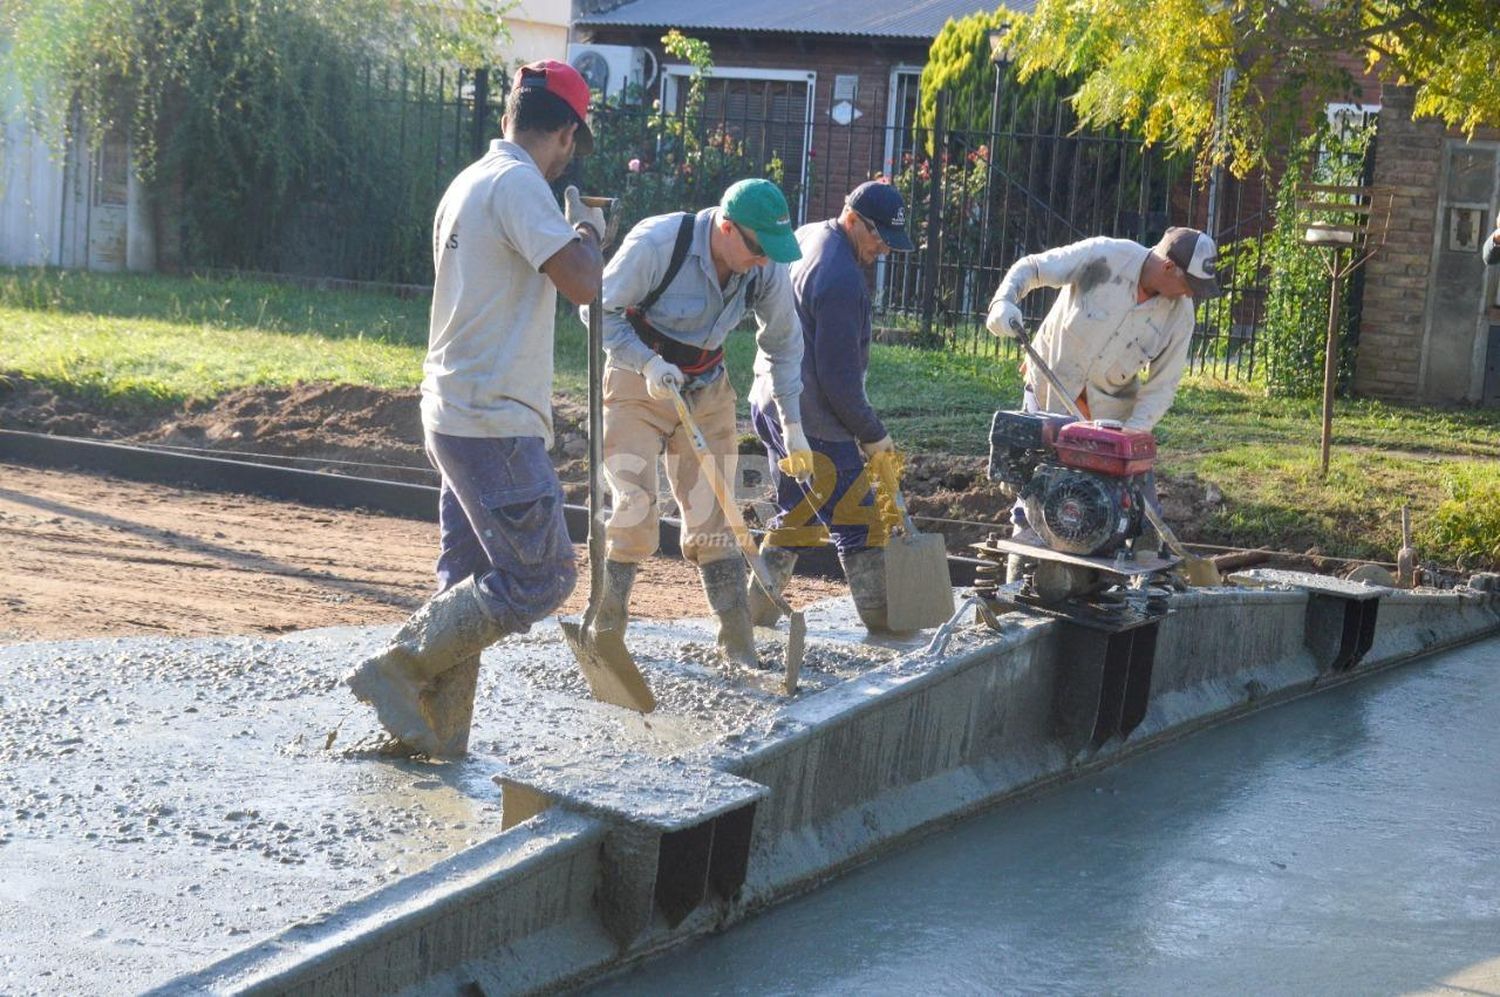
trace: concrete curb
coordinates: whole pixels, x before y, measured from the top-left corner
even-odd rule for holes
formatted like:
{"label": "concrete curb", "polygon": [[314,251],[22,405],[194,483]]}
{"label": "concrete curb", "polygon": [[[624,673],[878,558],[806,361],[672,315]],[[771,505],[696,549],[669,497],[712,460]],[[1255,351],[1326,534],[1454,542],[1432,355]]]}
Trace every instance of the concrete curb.
{"label": "concrete curb", "polygon": [[168,984],[158,992],[208,991],[241,993],[518,992],[554,989],[592,979],[787,898],[881,852],[1003,800],[1029,794],[1213,724],[1500,630],[1500,597],[1471,591],[1416,593],[1369,588],[1283,571],[1240,576],[1245,587],[1192,591],[1172,598],[1172,613],[1154,625],[1146,652],[1131,648],[1125,716],[1096,669],[1096,646],[1069,636],[1069,624],[1009,614],[999,632],[965,630],[942,659],[914,652],[784,708],[774,736],[758,743],[719,742],[695,752],[640,777],[680,787],[707,768],[698,816],[689,790],[670,813],[645,820],[625,806],[572,797],[552,770],[543,783],[507,772],[507,804],[528,798],[540,814],[428,872],[363,899],[316,928],[293,928],[271,941]]}

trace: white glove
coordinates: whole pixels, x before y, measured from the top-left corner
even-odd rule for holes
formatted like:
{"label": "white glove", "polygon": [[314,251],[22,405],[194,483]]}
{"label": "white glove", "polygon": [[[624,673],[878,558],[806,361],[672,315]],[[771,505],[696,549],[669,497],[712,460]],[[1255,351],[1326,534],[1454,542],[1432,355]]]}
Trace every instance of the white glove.
{"label": "white glove", "polygon": [[986,328],[995,336],[1005,338],[1015,338],[1017,328],[1024,328],[1022,312],[1015,303],[1003,298],[993,302],[986,319]]}
{"label": "white glove", "polygon": [[799,422],[784,422],[783,427],[783,439],[788,455],[778,462],[779,470],[805,484],[812,480],[814,469],[814,459],[810,444]]}
{"label": "white glove", "polygon": [[894,451],[895,447],[892,437],[888,434],[879,440],[869,443],[861,442],[857,445],[868,459],[879,453]]}
{"label": "white glove", "polygon": [[665,360],[659,355],[653,355],[642,370],[642,374],[645,379],[648,393],[654,400],[671,400],[675,391],[680,391],[685,381],[685,377],[681,369]]}
{"label": "white glove", "polygon": [[593,229],[597,239],[602,247],[606,236],[606,223],[604,211],[600,208],[586,206],[582,201],[580,193],[576,186],[569,186],[564,190],[565,217],[571,226],[586,225]]}

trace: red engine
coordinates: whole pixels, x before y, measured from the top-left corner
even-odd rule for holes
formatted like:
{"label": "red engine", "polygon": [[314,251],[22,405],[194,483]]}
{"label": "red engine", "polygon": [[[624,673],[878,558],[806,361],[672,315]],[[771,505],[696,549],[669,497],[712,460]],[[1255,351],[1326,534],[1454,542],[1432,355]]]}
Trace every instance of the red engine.
{"label": "red engine", "polygon": [[991,430],[990,477],[1015,486],[1028,522],[1051,549],[1082,555],[1106,556],[1140,534],[1143,522],[1141,493],[1153,468],[1157,449],[1151,432],[1123,429],[1118,423],[1077,421],[1053,415],[1005,411],[997,412]]}
{"label": "red engine", "polygon": [[1122,429],[1117,424],[1074,422],[1064,426],[1058,431],[1054,446],[1058,461],[1066,466],[1116,477],[1128,477],[1152,471],[1156,454],[1155,437],[1148,431]]}

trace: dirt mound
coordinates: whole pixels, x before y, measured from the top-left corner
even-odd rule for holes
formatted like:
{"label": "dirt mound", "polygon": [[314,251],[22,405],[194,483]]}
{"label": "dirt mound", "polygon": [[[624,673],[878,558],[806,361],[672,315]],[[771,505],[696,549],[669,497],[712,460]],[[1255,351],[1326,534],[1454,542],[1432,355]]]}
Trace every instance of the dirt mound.
{"label": "dirt mound", "polygon": [[[430,483],[436,481],[423,452],[418,392],[385,390],[356,385],[319,383],[283,388],[246,388],[162,416],[131,416],[97,410],[82,400],[66,398],[22,377],[0,378],[0,426],[49,433],[296,458],[296,466],[386,479]],[[938,521],[921,524],[924,529],[945,534],[950,550],[962,552],[994,530],[1008,530],[1011,495],[987,477],[984,457],[918,453],[910,457],[904,487],[912,514]],[[569,502],[587,501],[587,407],[558,397],[554,401],[555,442],[552,454]],[[1207,522],[1224,501],[1215,489],[1189,475],[1159,479],[1165,514],[1187,540],[1195,539],[1196,525]],[[760,454],[760,444],[752,439],[741,450]]]}
{"label": "dirt mound", "polygon": [[[245,387],[210,401],[190,403],[180,411],[151,415],[131,415],[105,410],[89,400],[65,396],[24,377],[0,377],[0,427],[58,435],[295,458],[301,467],[404,481],[431,481],[434,477],[424,454],[418,392],[388,390],[348,384],[314,383],[285,388]],[[560,398],[554,404],[555,445],[552,454],[569,486],[569,499],[575,499],[586,483],[586,409]]]}

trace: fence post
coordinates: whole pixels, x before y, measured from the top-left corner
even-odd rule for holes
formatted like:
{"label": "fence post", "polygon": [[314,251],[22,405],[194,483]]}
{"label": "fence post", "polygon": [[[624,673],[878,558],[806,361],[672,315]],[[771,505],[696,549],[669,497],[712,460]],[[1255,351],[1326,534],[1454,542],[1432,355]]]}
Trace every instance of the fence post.
{"label": "fence post", "polygon": [[475,69],[473,81],[473,112],[471,146],[471,158],[477,159],[484,155],[487,148],[487,121],[489,106],[489,77],[487,68]]}
{"label": "fence post", "polygon": [[932,167],[930,171],[928,217],[922,279],[921,338],[924,344],[931,343],[937,292],[937,274],[940,256],[943,208],[942,200],[943,158],[946,142],[945,122],[948,93],[940,90],[936,98],[935,115],[932,133]]}

